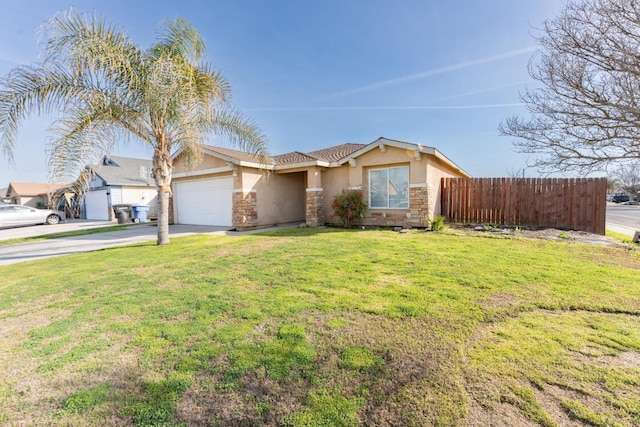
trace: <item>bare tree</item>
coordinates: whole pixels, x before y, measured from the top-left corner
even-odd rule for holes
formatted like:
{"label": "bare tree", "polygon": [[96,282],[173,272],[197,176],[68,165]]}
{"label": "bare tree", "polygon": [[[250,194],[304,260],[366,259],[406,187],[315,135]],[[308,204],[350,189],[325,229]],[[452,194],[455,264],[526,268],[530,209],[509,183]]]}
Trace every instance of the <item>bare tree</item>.
{"label": "bare tree", "polygon": [[525,174],[526,168],[519,168],[517,169],[513,167],[511,169],[507,171],[507,176],[510,178],[524,178]]}
{"label": "bare tree", "polygon": [[514,144],[517,151],[534,155],[533,165],[541,171],[577,171],[583,173],[606,169],[609,163],[640,158],[640,0],[573,0],[568,2],[561,14],[556,18],[545,22],[537,40],[541,48],[529,64],[529,74],[542,85],[537,88],[527,89],[521,98],[531,116],[527,118],[515,116],[507,119],[499,128],[501,134],[516,137]]}
{"label": "bare tree", "polygon": [[621,189],[631,195],[640,196],[640,161],[621,165],[616,171],[615,176],[619,184]]}

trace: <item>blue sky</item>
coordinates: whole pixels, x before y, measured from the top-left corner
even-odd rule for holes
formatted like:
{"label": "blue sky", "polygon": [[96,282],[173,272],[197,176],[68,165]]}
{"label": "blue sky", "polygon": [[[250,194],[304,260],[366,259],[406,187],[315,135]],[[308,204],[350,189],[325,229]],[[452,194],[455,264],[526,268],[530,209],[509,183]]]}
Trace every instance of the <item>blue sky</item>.
{"label": "blue sky", "polygon": [[[510,138],[498,136],[497,127],[507,116],[526,113],[519,100],[519,92],[534,85],[527,72],[527,65],[536,48],[533,36],[543,21],[557,15],[565,2],[561,0],[321,0],[215,0],[153,1],[139,0],[81,1],[33,0],[16,2],[4,0],[0,17],[0,74],[5,75],[17,65],[38,62],[37,31],[43,21],[72,6],[79,11],[102,14],[128,32],[141,47],[152,44],[155,30],[163,19],[179,16],[189,20],[204,36],[208,50],[208,60],[231,82],[233,103],[259,125],[268,138],[270,152],[275,155],[290,151],[309,151],[344,143],[368,143],[381,136],[435,147],[473,176],[504,176],[525,166],[526,157],[513,151]],[[0,188],[11,182],[44,182],[47,178],[46,146],[51,118],[36,118],[23,122],[15,152],[15,166],[0,156]],[[152,152],[134,141],[110,154],[150,158]],[[211,140],[209,144],[230,146],[223,141]],[[537,171],[528,169],[527,176],[534,176]]]}

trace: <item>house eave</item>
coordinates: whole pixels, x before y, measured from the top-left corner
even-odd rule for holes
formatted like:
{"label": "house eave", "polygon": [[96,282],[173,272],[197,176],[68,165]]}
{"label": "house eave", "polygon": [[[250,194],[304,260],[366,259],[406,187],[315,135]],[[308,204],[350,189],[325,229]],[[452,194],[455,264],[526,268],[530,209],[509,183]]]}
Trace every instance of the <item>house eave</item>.
{"label": "house eave", "polygon": [[[202,149],[202,153],[210,156],[218,158],[230,164],[244,167],[248,167],[260,169],[272,170],[274,169],[274,165],[263,164],[255,162],[241,160],[235,157],[230,156],[211,150],[204,146]],[[184,149],[181,149],[175,152],[171,157],[172,161],[176,159],[180,155]],[[173,176],[175,177],[178,175],[174,173]],[[187,173],[186,171],[181,173]]]}
{"label": "house eave", "polygon": [[253,162],[246,161],[242,161],[237,159],[232,163],[236,164],[240,166],[253,168],[260,169],[270,170],[274,170],[275,166],[273,165],[262,164]]}
{"label": "house eave", "polygon": [[436,149],[434,147],[434,156],[462,175],[466,178],[471,178],[471,175],[458,166],[452,161],[449,159],[443,154]]}
{"label": "house eave", "polygon": [[115,182],[111,182],[113,183],[108,183],[103,185],[103,187],[110,187],[117,186],[126,187],[124,186],[133,187],[155,187],[155,183],[135,183]]}
{"label": "house eave", "polygon": [[199,176],[209,175],[222,173],[233,172],[234,168],[227,166],[222,167],[197,170],[193,170],[182,172],[175,173],[171,176],[174,178],[179,178]]}
{"label": "house eave", "polygon": [[331,167],[332,163],[321,161],[311,161],[307,162],[302,162],[290,164],[280,165],[275,165],[274,170],[277,171],[283,171],[291,169],[296,169],[312,167]]}
{"label": "house eave", "polygon": [[368,152],[377,148],[384,152],[386,151],[386,147],[394,147],[415,152],[416,161],[420,159],[421,154],[427,154],[435,157],[457,172],[466,177],[471,177],[471,175],[466,172],[436,149],[431,147],[389,139],[382,137],[337,162],[339,166],[352,162],[358,157]]}

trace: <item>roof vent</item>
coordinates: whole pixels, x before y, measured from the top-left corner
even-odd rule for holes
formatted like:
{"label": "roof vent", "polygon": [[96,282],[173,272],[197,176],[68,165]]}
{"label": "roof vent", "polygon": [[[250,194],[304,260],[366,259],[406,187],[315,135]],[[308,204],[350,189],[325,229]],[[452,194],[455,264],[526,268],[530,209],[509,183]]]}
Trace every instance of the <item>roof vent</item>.
{"label": "roof vent", "polygon": [[105,155],[102,162],[104,166],[119,166],[107,155]]}

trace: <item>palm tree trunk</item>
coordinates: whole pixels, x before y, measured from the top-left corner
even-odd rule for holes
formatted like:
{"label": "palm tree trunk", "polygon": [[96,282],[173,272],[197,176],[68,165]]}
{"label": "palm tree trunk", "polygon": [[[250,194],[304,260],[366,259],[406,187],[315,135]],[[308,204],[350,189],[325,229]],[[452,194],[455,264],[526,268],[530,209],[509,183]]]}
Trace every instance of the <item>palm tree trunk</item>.
{"label": "palm tree trunk", "polygon": [[157,245],[164,245],[169,244],[169,220],[168,216],[169,210],[169,192],[164,190],[159,187],[158,190],[158,203],[159,211],[158,215],[157,234]]}
{"label": "palm tree trunk", "polygon": [[172,162],[168,150],[161,150],[156,147],[153,157],[153,171],[158,193],[158,218],[157,241],[157,245],[164,245],[169,244],[169,196],[171,193]]}

